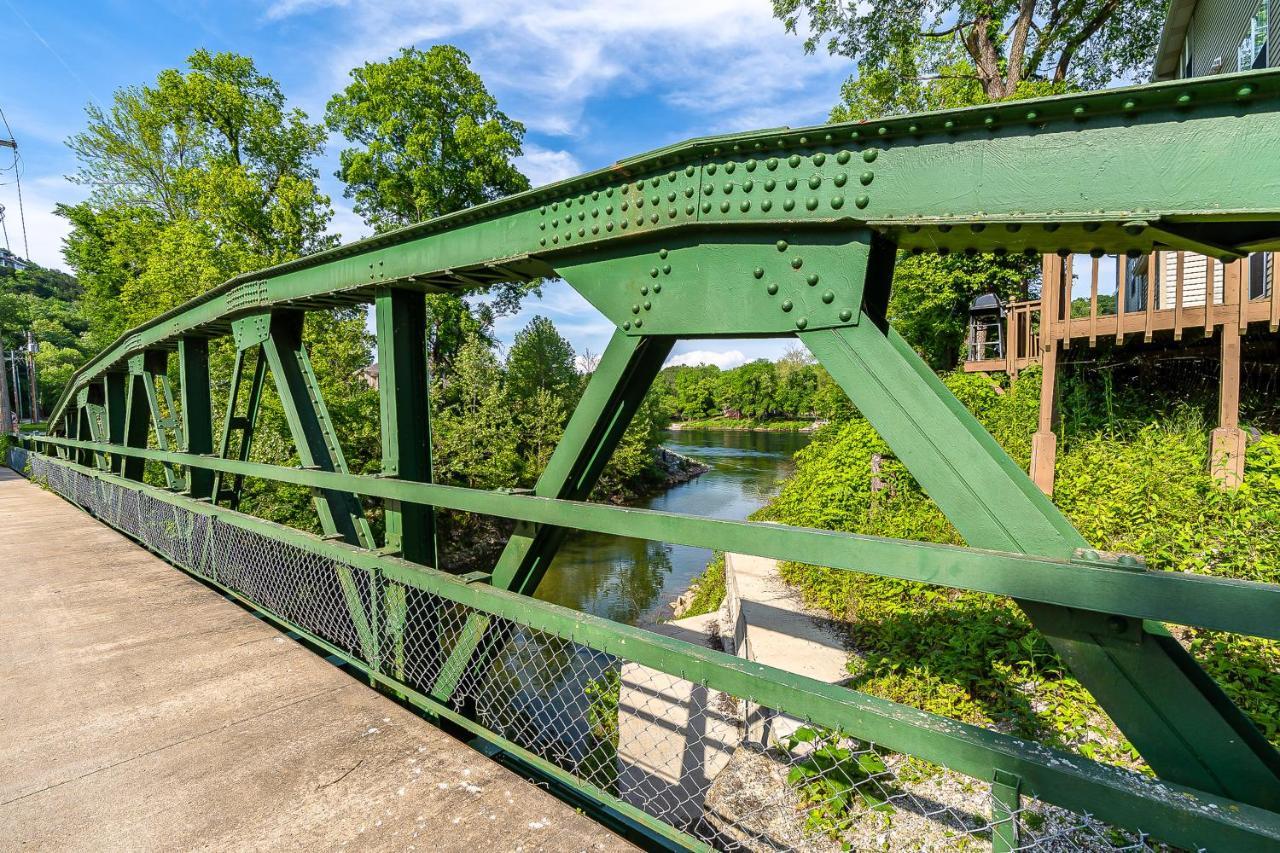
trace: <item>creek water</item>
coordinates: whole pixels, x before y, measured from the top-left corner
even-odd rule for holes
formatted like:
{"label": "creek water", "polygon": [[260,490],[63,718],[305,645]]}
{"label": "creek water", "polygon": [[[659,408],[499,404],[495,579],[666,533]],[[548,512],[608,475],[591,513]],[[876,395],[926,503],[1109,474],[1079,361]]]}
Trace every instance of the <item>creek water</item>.
{"label": "creek water", "polygon": [[[669,605],[703,571],[712,553],[707,549],[577,531],[562,546],[536,593],[538,598],[633,626],[653,624],[671,616]],[[688,483],[680,484],[636,503],[643,508],[722,519],[743,520],[771,499],[794,468],[792,455],[810,440],[806,433],[715,430],[678,430],[665,433],[662,445],[710,466],[710,470]]]}

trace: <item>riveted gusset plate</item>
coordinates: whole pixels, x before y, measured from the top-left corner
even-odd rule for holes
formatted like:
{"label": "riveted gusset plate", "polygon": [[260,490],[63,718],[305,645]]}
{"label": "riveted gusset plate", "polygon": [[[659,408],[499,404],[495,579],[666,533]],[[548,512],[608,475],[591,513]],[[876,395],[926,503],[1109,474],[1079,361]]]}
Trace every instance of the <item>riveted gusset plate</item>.
{"label": "riveted gusset plate", "polygon": [[249,349],[262,343],[266,340],[270,332],[271,313],[267,311],[239,318],[232,322],[232,328],[233,336],[237,350],[242,351]]}
{"label": "riveted gusset plate", "polygon": [[672,235],[628,243],[593,253],[584,253],[558,266],[558,272],[603,314],[629,334],[694,337],[716,335],[788,334],[798,330],[854,325],[858,320],[871,233],[864,230],[773,229],[744,231],[717,231],[702,235]]}

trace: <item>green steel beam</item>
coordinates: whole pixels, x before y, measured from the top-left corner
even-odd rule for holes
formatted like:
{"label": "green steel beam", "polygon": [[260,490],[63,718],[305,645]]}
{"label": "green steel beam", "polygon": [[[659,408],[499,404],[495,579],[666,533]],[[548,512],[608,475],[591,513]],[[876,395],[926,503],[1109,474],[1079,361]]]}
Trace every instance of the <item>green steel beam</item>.
{"label": "green steel beam", "polygon": [[[639,237],[676,246],[697,233],[714,242],[719,231],[761,230],[770,242],[792,228],[812,233],[868,226],[903,248],[923,251],[1142,252],[1170,245],[1171,236],[1222,246],[1225,253],[1250,248],[1280,248],[1280,202],[1273,191],[1280,138],[1280,71],[1271,70],[798,130],[783,129],[700,139],[620,162],[612,167],[234,279],[128,333],[78,372],[50,416],[55,422],[75,389],[130,355],[208,326],[223,329],[229,318],[321,295],[368,302],[375,287],[394,283],[427,291],[468,289],[485,282],[536,278]],[[635,299],[609,292],[592,295],[614,306],[608,315],[619,327],[630,320]],[[677,298],[736,299],[727,281],[721,293]],[[666,287],[672,305],[678,290]],[[652,256],[648,270],[663,266]]]}
{"label": "green steel beam", "polygon": [[[303,468],[347,474],[347,467],[302,339],[304,315],[300,311],[273,312],[270,322],[270,332],[262,344],[263,352],[270,367],[290,431]],[[373,537],[358,498],[349,491],[321,489],[314,499],[322,528],[327,535],[339,535],[346,541],[368,548],[374,547]]]}
{"label": "green steel beam", "polygon": [[[769,524],[724,520],[604,504],[581,503],[495,491],[490,492],[443,485],[413,483],[360,475],[348,475],[147,450],[121,449],[121,453],[308,487],[347,491],[377,498],[435,505],[465,512],[515,519],[536,526],[560,526],[601,533],[767,557],[1012,597],[1075,609],[1280,639],[1280,585],[1181,573],[1145,570],[1137,559],[1110,560],[1088,548],[1067,559]],[[49,436],[30,436],[25,440],[41,446],[92,451],[98,444]]]}
{"label": "green steel beam", "polygon": [[[213,452],[213,434],[209,366],[208,338],[185,336],[178,339],[182,426],[186,452],[199,457]],[[188,493],[197,498],[211,498],[213,477],[210,470],[194,466],[188,468],[186,476]]]}
{"label": "green steel beam", "polygon": [[[228,400],[218,447],[218,455],[222,458],[230,458],[232,433],[237,430],[241,435],[234,454],[240,461],[246,461],[250,458],[266,372],[266,359],[259,341],[251,345],[256,350],[254,368],[244,414],[237,414],[247,349],[237,347],[234,359]],[[212,490],[213,502],[218,503],[223,501],[234,510],[239,508],[243,490],[243,474],[234,474],[231,489],[224,489],[222,472],[216,472],[214,478]]]}
{"label": "green steel beam", "polygon": [[[734,695],[768,708],[862,737],[884,748],[922,758],[980,780],[1019,780],[1018,792],[1116,825],[1153,832],[1162,840],[1192,849],[1251,851],[1280,849],[1280,814],[1174,783],[1146,779],[1142,775],[830,684],[685,642],[575,611],[363,549],[192,500],[78,465],[67,465],[82,474],[126,488],[146,491],[157,499],[270,538],[481,612]],[[412,687],[385,675],[378,666],[345,651],[276,614],[263,610],[273,620],[349,663],[389,688],[433,712],[445,707]],[[200,577],[259,610],[260,604],[237,590]]]}
{"label": "green steel beam", "polygon": [[[871,315],[854,327],[801,333],[800,338],[971,546],[1063,558],[1089,544],[881,315]],[[1082,612],[1031,602],[1018,602],[1077,677],[1161,778],[1280,810],[1280,755],[1164,627],[1091,611]],[[884,304],[891,284],[894,247],[884,244],[874,265],[879,277],[867,282],[868,303]]]}
{"label": "green steel beam", "polygon": [[[429,398],[430,380],[427,364],[427,312],[424,294],[396,288],[378,288],[376,295],[376,333],[383,477],[429,483],[433,481]],[[410,561],[440,568],[434,506],[387,499],[385,503],[386,548]]]}
{"label": "green steel beam", "polygon": [[[128,398],[127,390],[128,374],[118,371],[113,371],[106,374],[104,378],[105,402],[105,414],[107,430],[107,442],[113,445],[124,445],[126,437]],[[113,473],[121,473],[124,457],[111,453],[109,464]]]}
{"label": "green steel beam", "polygon": [[[154,396],[154,384],[150,396],[145,386],[147,382],[154,382],[153,376],[145,370],[146,353],[130,359],[130,369],[127,377],[125,422],[123,443],[130,447],[146,447],[151,429],[152,411],[149,400]],[[143,477],[145,460],[131,456],[120,458],[119,471],[128,479],[141,481]]]}

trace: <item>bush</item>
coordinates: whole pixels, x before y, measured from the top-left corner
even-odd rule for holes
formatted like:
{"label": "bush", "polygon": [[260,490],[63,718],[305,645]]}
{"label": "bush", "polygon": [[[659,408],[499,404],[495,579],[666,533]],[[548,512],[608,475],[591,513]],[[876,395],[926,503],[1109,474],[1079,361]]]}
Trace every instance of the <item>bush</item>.
{"label": "bush", "polygon": [[[1031,737],[1105,760],[1139,766],[1136,753],[1015,604],[1006,598],[800,564],[783,564],[782,573],[810,602],[849,622],[856,653],[850,665],[854,688],[950,717]],[[1209,474],[1207,428],[1198,409],[1184,406],[1151,423],[1113,400],[1105,422],[1062,436],[1053,499],[1095,548],[1142,553],[1151,568],[1280,583],[1280,436],[1266,435],[1248,446],[1245,485],[1233,492],[1218,491]],[[857,417],[822,428],[796,458],[797,468],[776,499],[755,517],[796,525],[899,538],[961,544],[958,534],[866,420]],[[1280,742],[1280,643],[1180,628],[1176,635],[1274,743]],[[952,374],[943,380],[1020,465],[1027,466],[1038,407],[1038,369],[1003,387],[981,374]]]}

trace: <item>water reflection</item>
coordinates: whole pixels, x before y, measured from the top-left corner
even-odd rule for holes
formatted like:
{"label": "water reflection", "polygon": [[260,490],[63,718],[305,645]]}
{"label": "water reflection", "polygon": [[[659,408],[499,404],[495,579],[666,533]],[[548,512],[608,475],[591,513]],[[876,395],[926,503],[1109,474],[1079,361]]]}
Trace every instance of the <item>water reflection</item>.
{"label": "water reflection", "polygon": [[[628,624],[651,624],[671,614],[666,605],[687,588],[692,579],[702,572],[711,552],[706,549],[582,532],[569,536],[536,593],[538,598]],[[809,441],[808,434],[710,430],[667,432],[662,441],[667,447],[708,464],[712,469],[694,481],[673,488],[639,503],[644,508],[724,519],[743,520],[772,497],[793,467],[792,455]]]}

